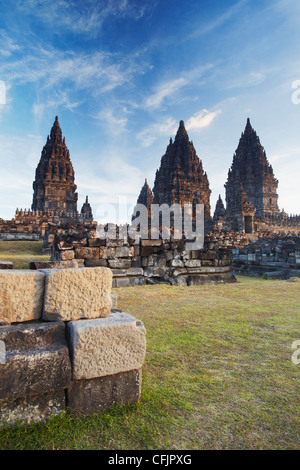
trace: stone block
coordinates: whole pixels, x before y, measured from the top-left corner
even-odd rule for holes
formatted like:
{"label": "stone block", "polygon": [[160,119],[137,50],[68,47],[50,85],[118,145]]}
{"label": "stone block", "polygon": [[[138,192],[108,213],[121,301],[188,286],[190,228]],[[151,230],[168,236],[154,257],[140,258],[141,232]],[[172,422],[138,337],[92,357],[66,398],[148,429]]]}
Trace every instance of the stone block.
{"label": "stone block", "polygon": [[119,259],[109,260],[108,259],[108,264],[110,268],[117,269],[126,269],[131,267],[131,260],[129,259],[117,258]]}
{"label": "stone block", "polygon": [[197,267],[201,266],[201,260],[195,259],[190,259],[192,260],[185,261],[184,265],[187,267]]}
{"label": "stone block", "polygon": [[3,428],[15,426],[22,424],[26,425],[30,425],[48,421],[50,417],[55,416],[64,411],[66,407],[65,398],[65,392],[63,389],[58,391],[45,393],[43,394],[25,397],[4,401],[0,401],[0,428]]}
{"label": "stone block", "polygon": [[100,247],[100,258],[103,259],[114,259],[116,254],[115,247]]}
{"label": "stone block", "polygon": [[129,287],[131,285],[130,280],[129,278],[125,277],[123,278],[114,278],[112,284],[114,288],[123,287]]}
{"label": "stone block", "polygon": [[108,263],[106,259],[86,259],[84,263],[85,267],[107,267],[108,265]]}
{"label": "stone block", "polygon": [[141,370],[131,370],[133,371],[123,372],[112,375],[85,380],[74,381],[66,391],[67,403],[67,410],[74,416],[86,416],[107,410],[117,404],[121,404],[125,405],[138,403],[141,393],[141,385],[142,377]]}
{"label": "stone block", "polygon": [[100,255],[99,247],[76,247],[75,250],[75,257],[81,259],[79,258],[88,259],[99,259]]}
{"label": "stone block", "polygon": [[64,322],[48,323],[37,322],[33,323],[6,326],[0,327],[0,339],[5,346],[5,352],[3,360],[0,365],[0,400],[10,400],[22,397],[41,394],[62,389],[69,385],[71,378],[71,367],[65,333],[65,326]]}
{"label": "stone block", "polygon": [[97,267],[93,268],[83,268],[63,270],[50,270],[44,271],[46,275],[43,319],[49,321],[55,321],[59,320],[68,321],[86,318],[95,318],[106,317],[110,314],[111,303],[112,271],[108,268]]}
{"label": "stone block", "polygon": [[132,267],[127,270],[127,275],[130,276],[143,276],[143,269],[138,267],[136,268]]}
{"label": "stone block", "polygon": [[168,265],[169,267],[173,267],[177,268],[180,267],[184,267],[184,264],[182,260],[178,259],[173,259],[169,261],[168,260]]}
{"label": "stone block", "polygon": [[130,246],[132,247],[127,246],[124,246],[120,247],[116,247],[116,255],[115,253],[116,258],[120,258],[133,257],[134,255],[134,247]]}
{"label": "stone block", "polygon": [[141,246],[144,247],[162,247],[163,243],[163,241],[161,240],[141,240]]}
{"label": "stone block", "polygon": [[140,253],[142,257],[147,257],[151,255],[155,252],[155,247],[149,246],[141,246]]}
{"label": "stone block", "polygon": [[75,254],[74,250],[65,250],[60,252],[60,257],[61,261],[65,261],[72,260],[75,258]]}
{"label": "stone block", "polygon": [[81,320],[68,323],[68,330],[69,344],[72,366],[72,376],[73,380],[89,379],[93,378],[106,376],[141,368],[144,361],[146,349],[146,332],[143,323],[130,315],[120,311],[112,310],[109,317],[93,320]]}
{"label": "stone block", "polygon": [[9,269],[13,269],[13,263],[9,261],[0,261],[0,270]]}
{"label": "stone block", "polygon": [[144,276],[151,277],[161,277],[164,275],[165,269],[161,267],[158,267],[154,266],[152,267],[148,267],[144,269]]}
{"label": "stone block", "polygon": [[42,272],[29,270],[0,270],[0,322],[5,321],[9,323],[22,322],[41,319],[43,307],[45,276]]}
{"label": "stone block", "polygon": [[106,244],[106,239],[104,238],[90,238],[88,241],[89,248],[90,247],[104,247]]}
{"label": "stone block", "polygon": [[78,268],[78,260],[71,260],[67,261],[38,261],[30,262],[30,269],[34,270],[55,269],[63,269],[74,268]]}

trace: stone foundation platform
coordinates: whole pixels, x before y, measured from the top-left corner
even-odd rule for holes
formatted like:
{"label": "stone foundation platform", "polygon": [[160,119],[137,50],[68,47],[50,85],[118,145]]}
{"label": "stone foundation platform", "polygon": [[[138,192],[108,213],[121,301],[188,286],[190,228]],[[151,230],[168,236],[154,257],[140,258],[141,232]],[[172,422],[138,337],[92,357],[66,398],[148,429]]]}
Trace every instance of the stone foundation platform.
{"label": "stone foundation platform", "polygon": [[[142,368],[146,351],[146,331],[142,322],[116,308],[116,297],[111,295],[112,273],[108,268],[79,268],[75,269],[57,269],[34,271],[0,270],[0,288],[2,292],[0,308],[0,337],[0,428],[20,424],[32,424],[46,421],[52,416],[65,411],[77,416],[87,415],[106,410],[117,404],[128,404],[137,403],[141,394]],[[28,285],[27,297],[24,297],[24,284]],[[30,297],[36,301],[30,303]]]}

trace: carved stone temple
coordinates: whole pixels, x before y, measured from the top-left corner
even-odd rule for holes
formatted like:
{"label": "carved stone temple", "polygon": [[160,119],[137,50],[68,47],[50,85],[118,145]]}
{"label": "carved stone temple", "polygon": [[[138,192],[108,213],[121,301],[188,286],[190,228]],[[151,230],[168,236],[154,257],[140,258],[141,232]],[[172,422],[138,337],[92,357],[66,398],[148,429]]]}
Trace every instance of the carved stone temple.
{"label": "carved stone temple", "polygon": [[57,115],[55,121],[42,151],[40,160],[36,169],[35,179],[33,183],[33,200],[31,209],[41,211],[48,210],[58,212],[69,213],[71,218],[77,213],[77,205],[78,195],[76,192],[77,187],[75,183],[74,169],[70,159],[70,154],[65,142],[65,138],[62,137],[62,133]]}
{"label": "carved stone temple", "polygon": [[31,210],[21,210],[17,209],[15,216],[18,220],[39,218],[39,219],[64,222],[81,222],[79,221],[93,222],[92,210],[87,197],[81,209],[80,214],[77,210],[78,195],[76,191],[75,176],[74,169],[70,157],[70,153],[65,141],[57,115],[42,151],[40,159],[36,169],[33,185],[33,198]]}
{"label": "carved stone temple", "polygon": [[267,215],[272,215],[279,214],[277,189],[279,181],[275,178],[272,167],[269,163],[264,149],[257,134],[253,128],[248,117],[245,129],[241,136],[238,146],[234,155],[232,165],[228,172],[228,178],[225,185],[226,193],[226,217],[229,228],[235,231],[243,231],[251,234],[254,230],[254,218],[262,218]]}
{"label": "carved stone temple", "polygon": [[204,218],[206,222],[211,220],[210,209],[210,196],[211,192],[207,175],[204,171],[202,162],[199,158],[193,144],[190,140],[183,121],[180,121],[179,127],[176,134],[174,141],[171,138],[164,154],[161,159],[160,166],[156,173],[153,189],[152,192],[146,180],[138,198],[137,203],[147,206],[149,214],[151,203],[156,204],[160,206],[166,204],[171,207],[175,204],[180,204],[183,210],[185,204],[191,204],[194,215],[196,204],[204,204]]}

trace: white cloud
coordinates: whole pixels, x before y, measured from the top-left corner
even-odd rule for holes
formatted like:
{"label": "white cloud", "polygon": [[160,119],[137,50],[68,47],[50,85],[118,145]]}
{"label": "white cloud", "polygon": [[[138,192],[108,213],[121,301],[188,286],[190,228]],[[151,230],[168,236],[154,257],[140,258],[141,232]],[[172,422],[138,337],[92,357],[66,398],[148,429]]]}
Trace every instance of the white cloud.
{"label": "white cloud", "polygon": [[148,147],[154,143],[159,137],[164,136],[169,136],[175,134],[178,126],[178,124],[173,118],[169,117],[163,121],[159,123],[155,123],[149,126],[138,133],[136,137],[140,142],[143,147]]}
{"label": "white cloud", "polygon": [[181,90],[186,87],[196,82],[199,87],[199,80],[205,72],[213,68],[213,65],[209,63],[186,71],[181,74],[178,78],[173,78],[164,81],[160,83],[154,88],[154,92],[144,100],[144,108],[148,110],[155,110],[161,107],[164,101],[168,98],[175,97],[175,95],[178,100],[178,95]]}
{"label": "white cloud", "polygon": [[249,0],[240,0],[218,17],[213,20],[205,25],[201,25],[201,27],[189,35],[188,38],[193,38],[205,35],[213,31],[225,23],[238,13],[239,13],[242,8],[247,4]]}
{"label": "white cloud", "polygon": [[[119,134],[125,131],[127,122],[128,122],[128,118],[126,117],[116,117],[116,112],[114,109],[110,108],[106,108],[96,114],[92,114],[91,116],[96,119],[100,121],[100,123],[106,127],[110,134],[115,135]],[[122,111],[125,112],[127,111]]]}
{"label": "white cloud", "polygon": [[189,118],[185,124],[185,126],[187,130],[196,129],[200,129],[208,127],[213,121],[221,112],[221,110],[213,111],[209,111],[205,109],[204,109],[200,111],[199,111]]}
{"label": "white cloud", "polygon": [[258,85],[265,81],[266,77],[264,73],[258,72],[251,72],[245,75],[243,73],[240,77],[233,79],[230,83],[230,84],[225,87],[226,89],[239,88],[244,88]]}
{"label": "white cloud", "polygon": [[184,78],[177,78],[179,79],[174,79],[163,83],[158,86],[153,94],[148,97],[145,102],[145,107],[155,109],[159,108],[165,98],[171,96],[178,91],[187,84],[187,80]]}
{"label": "white cloud", "polygon": [[147,5],[146,3],[137,1],[117,0],[85,0],[81,2],[77,0],[53,0],[50,2],[47,0],[26,0],[26,2],[22,1],[18,1],[19,12],[23,15],[34,16],[46,26],[61,30],[62,32],[69,31],[91,37],[96,37],[102,29],[104,23],[113,17],[122,18],[129,18],[137,21],[143,17],[146,13],[150,13],[156,7],[156,2]]}

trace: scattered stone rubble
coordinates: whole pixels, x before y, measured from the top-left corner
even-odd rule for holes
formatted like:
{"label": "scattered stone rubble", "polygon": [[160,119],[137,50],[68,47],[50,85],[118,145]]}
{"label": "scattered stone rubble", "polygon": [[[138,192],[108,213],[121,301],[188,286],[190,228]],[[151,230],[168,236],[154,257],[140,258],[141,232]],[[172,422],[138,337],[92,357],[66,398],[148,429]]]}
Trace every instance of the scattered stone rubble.
{"label": "scattered stone rubble", "polygon": [[300,276],[300,237],[279,237],[274,235],[269,238],[260,238],[250,244],[240,247],[233,248],[233,264],[236,272],[243,274],[254,274],[272,279],[288,279],[295,276]]}
{"label": "scattered stone rubble", "polygon": [[111,294],[112,272],[109,268],[95,267],[89,268],[35,270],[21,271],[12,269],[0,271],[0,336],[0,427],[12,426],[21,423],[30,424],[46,421],[52,416],[66,411],[76,416],[87,415],[108,409],[114,405],[135,403],[139,400],[141,392],[141,373],[146,351],[146,332],[142,322],[116,308],[116,298]]}

